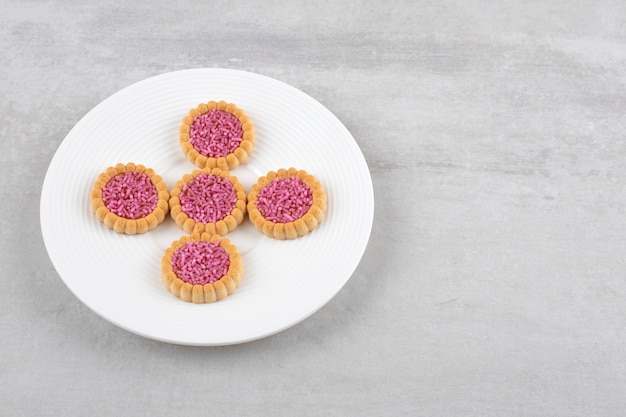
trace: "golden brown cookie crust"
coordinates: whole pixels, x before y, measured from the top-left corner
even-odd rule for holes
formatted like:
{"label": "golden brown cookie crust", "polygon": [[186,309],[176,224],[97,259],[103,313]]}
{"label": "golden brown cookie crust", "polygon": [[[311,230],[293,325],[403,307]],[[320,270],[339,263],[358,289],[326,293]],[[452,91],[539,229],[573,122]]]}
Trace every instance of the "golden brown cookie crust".
{"label": "golden brown cookie crust", "polygon": [[[281,240],[289,239],[293,239],[304,236],[314,230],[322,221],[327,209],[327,196],[320,182],[312,175],[303,170],[298,170],[292,167],[288,169],[281,168],[277,171],[271,171],[258,179],[257,183],[253,185],[248,197],[247,209],[250,220],[257,230],[269,237]],[[313,203],[307,212],[299,219],[292,222],[282,223],[275,223],[266,219],[257,208],[258,193],[266,186],[277,178],[284,179],[290,177],[297,177],[312,190]]]}
{"label": "golden brown cookie crust", "polygon": [[[159,175],[151,168],[147,168],[143,165],[130,162],[126,164],[119,163],[114,167],[110,167],[104,172],[99,175],[92,188],[91,197],[91,203],[92,209],[98,219],[107,227],[118,233],[123,234],[132,235],[145,233],[155,228],[163,222],[169,210],[169,194],[167,186]],[[119,216],[109,210],[102,199],[102,191],[110,179],[117,175],[126,172],[134,172],[146,174],[156,189],[158,194],[158,201],[154,210],[145,217],[137,219],[127,219]]]}
{"label": "golden brown cookie crust", "polygon": [[[213,235],[206,233],[193,233],[189,236],[184,236],[173,242],[169,248],[165,251],[161,264],[161,275],[166,288],[174,295],[184,301],[199,304],[206,303],[210,303],[221,300],[232,294],[239,285],[243,276],[243,263],[240,255],[235,245],[231,243],[229,239],[213,234]],[[197,242],[203,241],[215,244],[222,248],[228,253],[230,265],[226,274],[221,278],[213,283],[208,283],[203,285],[197,284],[192,284],[185,282],[176,275],[171,264],[174,253],[188,242]]]}
{"label": "golden brown cookie crust", "polygon": [[[211,169],[216,167],[226,171],[234,169],[246,162],[254,147],[255,141],[255,130],[252,122],[245,112],[234,104],[222,100],[218,102],[214,101],[210,101],[207,103],[202,103],[189,111],[188,115],[183,118],[182,123],[179,129],[179,141],[183,151],[187,158],[198,167],[202,169],[207,168]],[[190,130],[195,118],[214,109],[228,112],[234,115],[241,122],[243,133],[243,140],[235,150],[224,157],[215,158],[206,156],[199,153],[190,142]]]}
{"label": "golden brown cookie crust", "polygon": [[[178,181],[170,192],[169,207],[171,217],[179,227],[188,233],[201,233],[205,232],[212,234],[224,235],[236,229],[244,220],[246,213],[246,202],[247,196],[244,188],[236,176],[232,176],[229,172],[216,168],[210,169],[206,168],[202,170],[195,170],[190,174],[185,174],[182,179]],[[179,197],[185,185],[202,173],[209,175],[219,176],[228,179],[235,189],[237,197],[235,206],[228,215],[214,223],[207,223],[197,222],[186,214],[182,208]]]}

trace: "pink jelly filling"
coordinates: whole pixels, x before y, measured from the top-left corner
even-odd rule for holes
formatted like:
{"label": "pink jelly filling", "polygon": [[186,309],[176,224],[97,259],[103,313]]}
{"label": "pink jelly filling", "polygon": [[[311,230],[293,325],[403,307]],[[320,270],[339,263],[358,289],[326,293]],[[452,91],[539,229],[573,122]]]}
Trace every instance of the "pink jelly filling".
{"label": "pink jelly filling", "polygon": [[215,109],[213,109],[195,118],[190,128],[190,136],[189,141],[199,153],[205,156],[218,158],[224,157],[233,152],[239,146],[243,139],[243,130],[242,125],[238,118],[231,113]]}
{"label": "pink jelly filling", "polygon": [[305,184],[297,177],[291,177],[283,179],[276,179],[262,189],[258,194],[257,207],[262,215],[266,219],[275,223],[285,223],[294,221],[304,216],[311,206],[313,201],[311,188]]}
{"label": "pink jelly filling", "polygon": [[158,194],[156,188],[146,174],[134,172],[127,172],[116,175],[107,182],[102,191],[102,199],[109,211],[121,217],[128,219],[136,219],[144,217],[148,215],[156,208],[158,201]]}
{"label": "pink jelly filling", "polygon": [[236,190],[230,181],[226,178],[214,175],[209,175],[202,173],[186,184],[181,192],[179,197],[182,210],[191,218],[196,222],[209,223],[214,223],[228,216],[236,205],[237,199]]}
{"label": "pink jelly filling", "polygon": [[171,261],[171,265],[176,276],[185,282],[202,285],[215,282],[225,276],[228,271],[230,264],[229,255],[224,249],[213,243],[201,241],[202,242],[188,242],[174,253]]}

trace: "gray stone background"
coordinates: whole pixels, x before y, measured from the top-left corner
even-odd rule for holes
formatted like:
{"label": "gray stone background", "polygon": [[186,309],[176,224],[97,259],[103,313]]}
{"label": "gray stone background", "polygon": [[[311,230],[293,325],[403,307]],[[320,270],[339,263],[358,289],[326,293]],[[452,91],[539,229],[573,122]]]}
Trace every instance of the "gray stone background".
{"label": "gray stone background", "polygon": [[[392,415],[459,416],[623,416],[626,408],[626,207],[626,3],[619,1],[358,1],[214,1],[208,2],[36,1],[0,0],[0,82],[2,218],[0,316],[0,416],[218,415],[369,416]],[[39,198],[47,167],[64,136],[84,114],[106,97],[136,81],[169,71],[200,67],[236,68],[274,77],[306,92],[334,112],[355,137],[368,162],[374,184],[376,211],[370,243],[358,268],[343,290],[314,316],[280,334],[251,343],[214,348],[176,346],[148,340],[115,327],[86,308],[70,293],[54,270],[45,251],[39,225]]]}

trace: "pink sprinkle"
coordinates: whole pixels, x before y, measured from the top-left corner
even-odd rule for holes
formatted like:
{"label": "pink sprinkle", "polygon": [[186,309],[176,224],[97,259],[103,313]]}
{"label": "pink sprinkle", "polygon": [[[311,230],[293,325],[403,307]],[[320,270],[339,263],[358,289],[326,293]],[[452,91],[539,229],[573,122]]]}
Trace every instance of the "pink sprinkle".
{"label": "pink sprinkle", "polygon": [[158,194],[156,188],[146,174],[134,172],[124,172],[116,175],[107,182],[102,191],[102,199],[107,208],[113,213],[121,217],[128,219],[136,219],[145,217],[151,213],[156,207],[158,202]]}
{"label": "pink sprinkle", "polygon": [[230,264],[229,255],[224,249],[215,244],[208,242],[202,241],[200,242],[188,242],[174,253],[172,257],[171,265],[176,276],[185,282],[202,285],[209,283],[213,283],[225,276],[228,271]]}
{"label": "pink sprinkle", "polygon": [[209,175],[202,173],[187,183],[183,188],[179,196],[182,210],[191,218],[196,222],[209,223],[214,223],[228,216],[236,205],[237,199],[236,190],[230,181],[226,178],[214,175]]}
{"label": "pink sprinkle", "polygon": [[300,178],[296,177],[289,177],[284,179],[276,179],[262,189],[258,194],[257,207],[262,215],[266,219],[275,223],[285,223],[294,221],[304,216],[312,205],[312,192],[309,186],[301,182]]}
{"label": "pink sprinkle", "polygon": [[205,156],[218,158],[224,157],[233,152],[239,146],[243,139],[243,130],[242,125],[238,118],[229,112],[213,109],[195,118],[190,128],[190,136],[189,141],[199,153]]}

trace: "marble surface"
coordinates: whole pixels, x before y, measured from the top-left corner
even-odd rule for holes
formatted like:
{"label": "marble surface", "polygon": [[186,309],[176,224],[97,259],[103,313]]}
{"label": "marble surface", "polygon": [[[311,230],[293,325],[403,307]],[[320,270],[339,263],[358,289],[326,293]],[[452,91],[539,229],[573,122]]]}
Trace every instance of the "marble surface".
{"label": "marble surface", "polygon": [[[4,192],[0,260],[4,284],[0,296],[0,415],[131,415],[466,416],[621,416],[626,408],[626,191],[626,24],[626,3],[620,1],[480,2],[476,1],[294,2],[106,2],[0,0],[0,46],[3,52],[0,91],[2,188]],[[96,315],[78,301],[55,272],[43,244],[39,222],[39,198],[47,167],[63,138],[81,117],[103,99],[132,83],[163,72],[196,67],[224,67],[256,72],[291,84],[325,104],[346,125],[361,148],[370,168],[377,203],[371,239],[358,269],[338,295],[312,317],[286,331],[258,341],[228,347],[198,348],[159,343],[124,331]]]}

